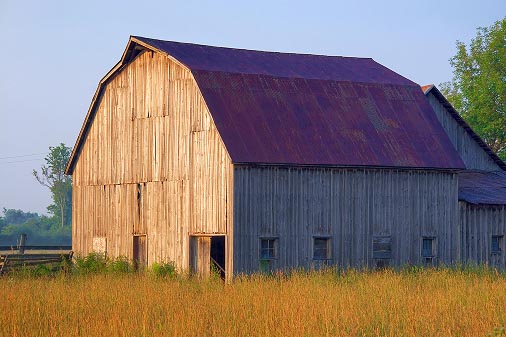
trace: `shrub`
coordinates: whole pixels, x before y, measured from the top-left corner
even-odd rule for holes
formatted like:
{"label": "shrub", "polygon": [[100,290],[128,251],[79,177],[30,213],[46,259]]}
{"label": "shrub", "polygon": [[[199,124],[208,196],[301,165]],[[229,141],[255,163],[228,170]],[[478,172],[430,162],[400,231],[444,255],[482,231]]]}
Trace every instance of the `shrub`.
{"label": "shrub", "polygon": [[86,274],[109,273],[115,274],[130,273],[134,271],[135,269],[132,262],[126,257],[122,256],[116,258],[110,259],[102,254],[91,253],[85,257],[79,256],[75,257],[74,267],[74,271],[78,274]]}
{"label": "shrub", "polygon": [[114,259],[106,260],[106,271],[110,273],[119,274],[130,273],[134,271],[135,271],[135,269],[132,262],[126,257],[122,256],[119,257]]}
{"label": "shrub", "polygon": [[80,256],[76,256],[74,265],[75,267],[75,271],[79,274],[92,274],[106,271],[107,265],[107,259],[103,254],[91,253],[85,257]]}
{"label": "shrub", "polygon": [[36,265],[32,270],[32,276],[35,277],[44,277],[49,276],[54,274],[54,272],[52,268],[46,264]]}
{"label": "shrub", "polygon": [[173,278],[177,276],[176,270],[175,266],[173,262],[162,262],[160,263],[153,263],[150,270],[152,274],[153,275],[158,278]]}
{"label": "shrub", "polygon": [[15,270],[9,271],[9,275],[13,277],[28,278],[46,277],[54,274],[53,268],[49,265],[45,264],[39,264],[41,265],[30,266],[24,265]]}

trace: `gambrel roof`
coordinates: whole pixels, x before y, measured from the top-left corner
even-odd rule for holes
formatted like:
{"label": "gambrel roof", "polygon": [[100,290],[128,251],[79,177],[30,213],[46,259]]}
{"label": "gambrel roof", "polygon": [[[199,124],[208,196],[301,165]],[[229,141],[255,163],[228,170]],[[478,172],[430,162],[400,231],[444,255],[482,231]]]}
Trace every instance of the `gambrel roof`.
{"label": "gambrel roof", "polygon": [[99,104],[101,87],[107,83],[107,79],[129,62],[143,49],[164,53],[190,70],[201,92],[233,163],[238,164],[257,164],[319,166],[365,166],[440,169],[465,169],[464,165],[418,85],[369,58],[359,58],[267,52],[215,47],[157,40],[132,36],[122,59],[101,82],[73,152],[68,168],[71,173],[95,110],[94,105]]}

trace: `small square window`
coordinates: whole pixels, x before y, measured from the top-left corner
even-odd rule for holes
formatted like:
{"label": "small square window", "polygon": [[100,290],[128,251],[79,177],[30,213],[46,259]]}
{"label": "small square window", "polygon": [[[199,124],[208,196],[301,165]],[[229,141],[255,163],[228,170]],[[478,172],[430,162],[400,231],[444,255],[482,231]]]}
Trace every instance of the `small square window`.
{"label": "small square window", "polygon": [[313,243],[313,259],[318,260],[326,260],[330,259],[331,255],[330,254],[330,238],[326,237],[315,237]]}
{"label": "small square window", "polygon": [[391,237],[389,236],[374,236],[373,239],[373,258],[376,259],[391,259],[392,257],[392,252]]}
{"label": "small square window", "polygon": [[503,237],[505,236],[499,235],[492,235],[491,246],[491,253],[494,254],[500,254],[502,251]]}
{"label": "small square window", "polygon": [[435,238],[433,237],[423,237],[422,240],[422,249],[421,253],[423,258],[430,258],[435,257]]}
{"label": "small square window", "polygon": [[276,259],[277,257],[277,245],[278,239],[276,238],[261,238],[260,247],[260,256],[261,260],[269,260]]}

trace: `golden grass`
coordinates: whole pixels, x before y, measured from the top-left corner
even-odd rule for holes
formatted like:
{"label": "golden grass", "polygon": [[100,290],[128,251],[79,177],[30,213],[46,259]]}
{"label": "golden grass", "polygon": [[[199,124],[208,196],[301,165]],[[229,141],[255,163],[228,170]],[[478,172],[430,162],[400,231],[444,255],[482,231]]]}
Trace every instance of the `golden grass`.
{"label": "golden grass", "polygon": [[223,285],[220,281],[201,282],[189,279],[162,280],[146,275],[104,275],[61,277],[41,279],[6,277],[0,279],[2,290],[0,336],[410,336],[484,336],[498,326],[506,326],[506,277],[490,272],[466,272],[443,269],[414,272],[363,272],[349,271],[337,275],[331,272],[295,273],[288,277],[283,276],[267,277],[258,275],[236,279],[231,285]]}

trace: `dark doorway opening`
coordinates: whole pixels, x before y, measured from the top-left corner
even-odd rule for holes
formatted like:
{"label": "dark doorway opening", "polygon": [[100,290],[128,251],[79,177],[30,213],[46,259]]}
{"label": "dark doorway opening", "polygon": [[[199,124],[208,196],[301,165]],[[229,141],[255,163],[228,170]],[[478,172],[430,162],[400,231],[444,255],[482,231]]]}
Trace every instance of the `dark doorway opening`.
{"label": "dark doorway opening", "polygon": [[211,267],[214,271],[219,272],[220,276],[224,281],[225,277],[225,236],[213,236],[211,239],[211,253],[210,251],[211,259]]}

